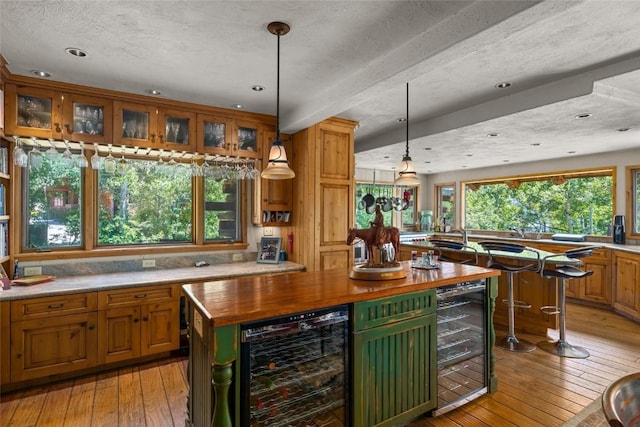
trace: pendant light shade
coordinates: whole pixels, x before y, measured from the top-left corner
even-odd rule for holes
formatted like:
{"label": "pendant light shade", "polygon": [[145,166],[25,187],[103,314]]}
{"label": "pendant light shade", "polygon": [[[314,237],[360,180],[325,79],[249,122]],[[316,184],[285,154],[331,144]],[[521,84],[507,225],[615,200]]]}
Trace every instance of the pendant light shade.
{"label": "pendant light shade", "polygon": [[421,183],[417,175],[411,158],[409,155],[409,84],[407,81],[406,88],[406,150],[398,169],[399,176],[394,183],[397,185],[408,187],[416,187]]}
{"label": "pendant light shade", "polygon": [[267,28],[271,33],[277,36],[277,96],[276,103],[277,107],[276,114],[276,136],[272,144],[269,154],[267,167],[261,173],[261,178],[275,180],[290,179],[295,177],[295,173],[289,166],[285,148],[280,138],[279,117],[279,97],[280,75],[280,36],[287,34],[291,28],[288,24],[281,22],[271,22]]}

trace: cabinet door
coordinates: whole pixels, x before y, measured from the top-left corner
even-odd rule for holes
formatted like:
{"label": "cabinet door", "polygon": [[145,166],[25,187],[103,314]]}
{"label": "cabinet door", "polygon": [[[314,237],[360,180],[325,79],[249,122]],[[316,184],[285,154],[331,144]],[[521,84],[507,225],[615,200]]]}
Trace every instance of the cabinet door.
{"label": "cabinet door", "polygon": [[637,319],[640,318],[640,256],[629,254],[615,253],[615,267],[616,271],[615,278],[615,292],[613,304],[614,308],[624,313]]}
{"label": "cabinet door", "polygon": [[155,106],[141,104],[137,104],[115,101],[114,104],[114,127],[113,136],[114,144],[121,145],[159,148],[157,133],[158,112]]}
{"label": "cabinet door", "polygon": [[189,151],[194,151],[196,144],[196,114],[187,111],[172,109],[158,109],[158,121],[157,140],[159,143],[159,148],[164,148],[168,150]]}
{"label": "cabinet door", "polygon": [[180,332],[179,321],[179,303],[175,301],[166,303],[148,304],[141,306],[142,321],[141,324],[141,356],[173,350],[179,348],[179,336]]}
{"label": "cabinet door", "polygon": [[61,103],[62,97],[60,93],[51,90],[19,86],[8,84],[4,87],[6,91],[5,98],[6,111],[5,116],[5,125],[6,133],[28,137],[47,138],[60,138],[62,134],[61,119]]}
{"label": "cabinet door", "polygon": [[197,114],[197,136],[196,151],[216,155],[230,155],[232,143],[233,121],[231,119],[217,116]]}
{"label": "cabinet door", "polygon": [[598,263],[591,263],[587,262],[584,269],[593,271],[592,275],[585,278],[583,286],[583,295],[580,296],[585,300],[607,304],[607,305],[611,304],[611,287],[609,270],[606,264]]}
{"label": "cabinet door", "polygon": [[231,154],[238,157],[255,158],[261,158],[262,154],[261,150],[262,146],[263,133],[262,124],[255,122],[243,120],[237,120],[236,122],[234,139],[232,141],[231,150]]}
{"label": "cabinet door", "polygon": [[432,314],[354,333],[354,375],[353,394],[354,426],[393,426],[398,425],[436,407],[437,402],[436,381],[436,316]]}
{"label": "cabinet door", "polygon": [[99,359],[100,363],[107,363],[135,358],[140,356],[140,306],[133,306],[98,311],[100,333],[98,345]]}
{"label": "cabinet door", "polygon": [[111,100],[94,97],[71,94],[65,94],[63,102],[63,125],[62,138],[76,141],[82,141],[92,143],[110,143],[112,140],[113,122],[113,103]]}
{"label": "cabinet door", "polygon": [[97,343],[96,312],[82,314],[54,317],[47,319],[26,320],[12,323],[11,328],[12,353],[11,366],[11,381],[14,382],[52,375],[91,367],[96,365],[97,357],[96,351]]}
{"label": "cabinet door", "polygon": [[11,351],[10,350],[10,305],[9,301],[2,301],[0,304],[0,384],[6,384],[10,382],[11,373],[10,366]]}

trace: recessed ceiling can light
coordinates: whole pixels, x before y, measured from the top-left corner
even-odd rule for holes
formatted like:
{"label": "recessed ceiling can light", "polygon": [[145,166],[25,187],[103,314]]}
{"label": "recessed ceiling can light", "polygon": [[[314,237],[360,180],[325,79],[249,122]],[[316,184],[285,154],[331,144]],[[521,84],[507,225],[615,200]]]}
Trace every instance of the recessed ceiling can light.
{"label": "recessed ceiling can light", "polygon": [[258,92],[262,91],[266,88],[263,86],[259,85],[255,85],[251,87],[252,90]]}
{"label": "recessed ceiling can light", "polygon": [[538,143],[532,143],[529,145],[534,146],[539,146],[542,144]]}
{"label": "recessed ceiling can light", "polygon": [[582,113],[575,115],[575,118],[578,119],[585,119],[590,117],[593,115],[590,113]]}
{"label": "recessed ceiling can light", "polygon": [[243,109],[244,107],[243,105],[239,104],[233,104],[232,103],[231,108],[238,109]]}
{"label": "recessed ceiling can light", "polygon": [[617,129],[617,131],[621,132],[625,132],[630,130],[632,128],[626,127],[621,128]]}
{"label": "recessed ceiling can light", "polygon": [[401,117],[397,119],[397,122],[403,123],[401,122],[406,122],[407,119],[405,117]]}
{"label": "recessed ceiling can light", "polygon": [[571,150],[573,151],[568,151],[568,154],[574,154],[577,152],[575,151]]}
{"label": "recessed ceiling can light", "polygon": [[156,96],[161,95],[161,92],[159,90],[153,89],[149,89],[145,90],[145,93]]}
{"label": "recessed ceiling can light", "polygon": [[34,75],[40,77],[46,78],[51,76],[51,74],[47,72],[39,70],[31,70],[30,72]]}
{"label": "recessed ceiling can light", "polygon": [[473,154],[466,154],[466,157],[473,157]]}
{"label": "recessed ceiling can light", "polygon": [[65,52],[71,55],[82,58],[88,56],[87,52],[79,48],[76,48],[70,47],[65,49]]}
{"label": "recessed ceiling can light", "polygon": [[467,168],[467,166],[465,165],[460,166],[463,168]]}
{"label": "recessed ceiling can light", "polygon": [[509,161],[510,160],[506,159],[502,161],[505,163],[508,163]]}
{"label": "recessed ceiling can light", "polygon": [[385,159],[391,158],[388,156],[384,156]]}
{"label": "recessed ceiling can light", "polygon": [[424,163],[430,164],[432,162],[430,161],[425,161]]}
{"label": "recessed ceiling can light", "polygon": [[487,137],[497,137],[501,134],[497,133],[489,133],[488,132]]}
{"label": "recessed ceiling can light", "polygon": [[425,147],[424,150],[429,151],[433,149],[430,147]]}
{"label": "recessed ceiling can light", "polygon": [[512,84],[509,82],[503,82],[496,84],[495,87],[501,89],[507,88],[511,86]]}

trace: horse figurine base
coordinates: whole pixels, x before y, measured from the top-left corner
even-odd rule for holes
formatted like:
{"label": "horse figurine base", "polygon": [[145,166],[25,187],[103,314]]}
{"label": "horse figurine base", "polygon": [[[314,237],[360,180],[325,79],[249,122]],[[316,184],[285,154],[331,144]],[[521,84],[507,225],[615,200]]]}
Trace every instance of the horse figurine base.
{"label": "horse figurine base", "polygon": [[407,276],[407,272],[401,264],[396,262],[397,265],[393,266],[379,267],[372,267],[366,264],[355,266],[352,269],[349,275],[351,279],[361,280],[378,281],[387,280],[402,279]]}

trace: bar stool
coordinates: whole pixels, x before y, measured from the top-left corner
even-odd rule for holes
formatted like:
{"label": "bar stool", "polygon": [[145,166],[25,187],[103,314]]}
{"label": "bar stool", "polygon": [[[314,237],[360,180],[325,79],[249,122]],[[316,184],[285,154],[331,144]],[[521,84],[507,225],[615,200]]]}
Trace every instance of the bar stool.
{"label": "bar stool", "polygon": [[[478,255],[476,249],[461,242],[439,239],[430,239],[429,243],[436,248],[438,252],[439,260],[453,263],[478,265]],[[443,254],[443,249],[453,252],[456,252],[464,255],[464,258],[460,259],[452,259]]]}
{"label": "bar stool", "polygon": [[[553,342],[545,341],[537,343],[537,346],[543,350],[562,357],[577,358],[586,358],[590,356],[589,352],[583,348],[571,345],[566,340],[566,280],[575,279],[580,279],[592,275],[593,271],[586,271],[577,267],[583,264],[580,258],[591,256],[594,249],[598,249],[598,246],[585,247],[569,250],[563,253],[550,255],[543,258],[541,271],[541,275],[546,278],[555,278],[558,285],[558,306],[544,306],[539,309],[547,315],[559,315],[559,339]],[[545,268],[545,265],[549,259],[565,257],[571,260],[578,260],[573,263],[567,262],[558,264],[551,268]]]}
{"label": "bar stool", "polygon": [[[515,335],[515,308],[531,308],[531,304],[521,301],[514,300],[513,277],[517,274],[524,271],[540,272],[541,264],[540,253],[536,250],[522,245],[509,242],[489,241],[478,242],[488,253],[489,259],[487,263],[487,267],[504,271],[507,275],[507,299],[502,301],[507,305],[508,311],[508,335],[495,345],[510,351],[515,352],[533,352],[537,346],[527,341],[518,339]],[[496,257],[502,258],[509,257],[520,260],[533,261],[524,265],[510,264],[495,260]]]}

